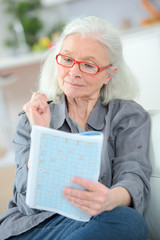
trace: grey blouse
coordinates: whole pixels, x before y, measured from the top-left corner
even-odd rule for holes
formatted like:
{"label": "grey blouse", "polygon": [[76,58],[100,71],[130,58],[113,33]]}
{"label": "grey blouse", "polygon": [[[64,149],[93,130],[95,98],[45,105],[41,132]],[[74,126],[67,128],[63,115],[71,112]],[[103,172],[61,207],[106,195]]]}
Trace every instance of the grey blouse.
{"label": "grey blouse", "polygon": [[[101,167],[99,181],[109,188],[114,188],[118,186],[122,186],[128,190],[132,198],[132,207],[134,208],[142,214],[148,202],[150,194],[150,189],[149,180],[151,172],[151,166],[149,162],[149,148],[150,126],[150,119],[148,113],[138,104],[133,101],[113,100],[106,106],[101,105],[99,98],[87,122],[87,131],[98,131],[103,132],[104,138],[101,162]],[[29,208],[25,203],[26,187],[28,171],[27,168],[27,163],[29,156],[31,127],[27,118],[24,114],[18,123],[13,142],[15,146],[15,159],[17,167],[16,172],[16,177],[13,186],[13,199],[9,202],[8,209],[4,214],[0,216],[0,240],[7,239],[8,237],[20,234],[28,230],[37,225],[54,214],[53,212],[41,211]],[[79,131],[77,127],[72,120],[68,116],[66,103],[64,101],[56,105],[52,104],[50,106],[51,118],[50,128],[57,129],[63,131],[75,133]]]}

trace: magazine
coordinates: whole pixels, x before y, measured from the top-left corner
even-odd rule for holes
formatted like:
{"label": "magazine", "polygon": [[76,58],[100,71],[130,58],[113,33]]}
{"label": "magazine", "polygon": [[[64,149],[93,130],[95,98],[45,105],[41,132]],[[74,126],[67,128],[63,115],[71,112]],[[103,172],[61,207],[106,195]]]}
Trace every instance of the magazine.
{"label": "magazine", "polygon": [[99,132],[93,132],[95,131],[80,133],[70,133],[39,126],[33,126],[32,131],[31,147],[29,161],[29,169],[27,187],[26,202],[29,207],[42,210],[52,211],[70,218],[81,221],[89,221],[91,216],[71,204],[63,197],[62,192],[65,186],[72,187],[86,190],[80,186],[73,183],[72,178],[76,176],[88,179],[95,182],[98,181],[100,171],[101,155],[103,140],[103,134]]}

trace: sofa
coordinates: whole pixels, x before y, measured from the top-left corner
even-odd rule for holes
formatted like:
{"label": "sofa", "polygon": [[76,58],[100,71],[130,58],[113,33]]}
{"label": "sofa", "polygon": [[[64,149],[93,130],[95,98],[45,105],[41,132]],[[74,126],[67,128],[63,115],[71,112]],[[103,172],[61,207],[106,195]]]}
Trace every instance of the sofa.
{"label": "sofa", "polygon": [[149,151],[150,155],[150,160],[152,167],[152,172],[150,181],[151,185],[151,197],[147,208],[144,214],[145,219],[147,223],[149,230],[149,240],[160,240],[160,110],[156,110],[154,111],[149,111],[151,119],[151,128],[150,147]]}

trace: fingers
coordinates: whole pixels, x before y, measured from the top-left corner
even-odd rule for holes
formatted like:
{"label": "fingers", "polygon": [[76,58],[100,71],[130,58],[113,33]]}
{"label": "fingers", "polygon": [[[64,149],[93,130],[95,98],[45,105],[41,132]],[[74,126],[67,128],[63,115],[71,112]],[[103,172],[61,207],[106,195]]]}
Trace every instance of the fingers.
{"label": "fingers", "polygon": [[73,180],[73,183],[77,184],[85,188],[90,191],[95,191],[97,187],[97,183],[90,180],[79,177],[73,177],[72,182]]}
{"label": "fingers", "polygon": [[37,99],[38,100],[43,104],[46,105],[48,100],[45,94],[41,94],[41,93],[36,92],[34,93],[33,94],[31,98],[31,101],[33,101]]}
{"label": "fingers", "polygon": [[94,182],[87,179],[84,179],[79,177],[75,177],[71,180],[75,183],[86,188],[86,190],[82,190],[70,187],[65,187],[63,190],[63,195],[70,203],[79,208],[90,215],[94,216],[105,210],[108,194],[109,189],[105,186],[102,184],[98,182]]}
{"label": "fingers", "polygon": [[33,94],[30,101],[23,106],[23,109],[26,113],[27,114],[33,113],[31,112],[34,111],[34,110],[39,112],[40,114],[43,110],[44,109],[45,109],[47,105],[47,98],[45,94],[35,93],[33,93]]}
{"label": "fingers", "polygon": [[94,216],[98,214],[103,211],[103,203],[102,198],[96,193],[98,192],[90,192],[76,189],[72,188],[67,188],[67,187],[63,189],[63,196],[73,205],[77,207],[88,214]]}
{"label": "fingers", "polygon": [[85,201],[89,201],[91,205],[92,204],[94,203],[92,202],[97,202],[99,204],[103,204],[104,200],[105,202],[106,193],[106,189],[105,185],[103,189],[102,190],[100,185],[100,188],[98,191],[91,191],[81,190],[70,187],[66,187],[63,189],[63,193],[64,197],[66,197],[68,199],[74,199],[74,200],[76,199],[81,201],[82,199],[85,203]]}
{"label": "fingers", "polygon": [[37,93],[33,93],[33,94],[30,101],[23,106],[23,110],[25,111],[27,116],[29,120],[31,125],[38,125],[46,127],[49,127],[50,121],[50,112],[49,107],[47,101],[48,100],[45,94],[41,94],[36,92]]}
{"label": "fingers", "polygon": [[88,214],[94,216],[98,214],[102,211],[101,206],[101,205],[96,202],[93,201],[92,203],[89,201],[76,198],[72,197],[68,197],[67,200],[73,205],[77,207]]}
{"label": "fingers", "polygon": [[91,192],[85,191],[86,190],[81,190],[69,187],[65,187],[63,190],[63,195],[66,197],[75,197],[81,199],[92,200],[92,196]]}

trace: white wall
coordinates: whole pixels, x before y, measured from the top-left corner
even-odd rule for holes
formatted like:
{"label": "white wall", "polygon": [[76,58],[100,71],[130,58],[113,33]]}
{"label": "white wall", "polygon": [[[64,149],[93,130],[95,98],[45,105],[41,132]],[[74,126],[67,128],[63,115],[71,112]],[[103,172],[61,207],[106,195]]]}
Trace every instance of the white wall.
{"label": "white wall", "polygon": [[[68,5],[68,16],[72,19],[79,16],[95,15],[96,16],[101,17],[109,21],[115,25],[115,26],[120,27],[123,23],[123,21],[127,19],[130,23],[132,27],[139,25],[142,18],[145,18],[149,16],[149,13],[142,7],[141,2],[140,0],[78,0],[80,1],[75,1],[69,4]],[[152,0],[157,2],[160,0]]]}
{"label": "white wall", "polygon": [[122,41],[124,48],[124,55],[127,62],[133,72],[136,76],[140,84],[140,99],[137,101],[147,109],[160,109],[160,25],[157,25],[157,27],[146,28],[146,29],[128,34],[122,36]]}
{"label": "white wall", "polygon": [[[123,27],[125,21],[127,20],[131,26],[133,30],[129,31],[130,33],[125,33],[122,38],[123,42],[124,50],[124,55],[127,62],[129,66],[138,79],[140,86],[140,97],[138,101],[144,108],[149,109],[160,109],[160,43],[160,25],[156,27],[145,27],[144,29],[140,27],[140,23],[142,19],[149,18],[151,17],[149,13],[143,8],[141,4],[141,0],[111,0],[82,0],[78,1],[74,1],[72,4],[68,4],[68,14],[70,17],[70,21],[76,17],[81,16],[94,15],[105,19],[110,22],[114,25],[119,28]],[[160,0],[152,0],[152,5],[160,9]]]}

